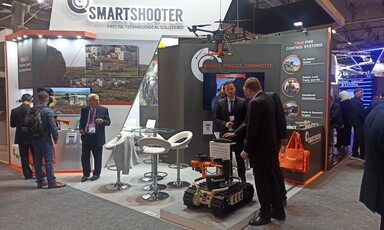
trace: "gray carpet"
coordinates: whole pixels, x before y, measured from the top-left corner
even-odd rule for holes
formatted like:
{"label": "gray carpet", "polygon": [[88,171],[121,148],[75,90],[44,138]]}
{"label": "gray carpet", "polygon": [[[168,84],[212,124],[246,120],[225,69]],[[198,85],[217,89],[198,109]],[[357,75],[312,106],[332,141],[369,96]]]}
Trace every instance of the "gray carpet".
{"label": "gray carpet", "polygon": [[303,189],[288,200],[288,205],[286,209],[287,219],[283,222],[272,220],[273,223],[262,227],[250,227],[247,229],[261,229],[265,230],[278,229],[298,229],[341,230],[345,229],[350,230],[375,229],[379,229],[380,223],[380,216],[371,212],[361,203],[358,200],[360,189],[361,180],[363,172],[363,163],[359,161],[347,158],[342,162]]}
{"label": "gray carpet", "polygon": [[94,230],[99,229],[161,229],[174,230],[183,228],[125,207],[119,205],[88,194],[68,186],[60,189],[37,189],[36,184],[34,180],[23,180],[20,172],[12,169],[5,164],[0,163],[0,229],[5,230],[12,230],[16,229],[20,230],[27,229],[31,230],[38,229],[90,229]]}

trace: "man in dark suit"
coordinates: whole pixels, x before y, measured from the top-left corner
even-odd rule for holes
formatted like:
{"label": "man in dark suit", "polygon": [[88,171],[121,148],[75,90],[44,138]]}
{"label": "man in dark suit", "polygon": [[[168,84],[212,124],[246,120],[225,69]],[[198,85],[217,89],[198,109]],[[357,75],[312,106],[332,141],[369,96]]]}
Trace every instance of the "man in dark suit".
{"label": "man in dark suit", "polygon": [[[283,146],[283,147],[287,145],[288,139],[286,119],[283,107],[283,105],[280,98],[277,93],[273,92],[264,92],[273,99],[275,106],[276,126],[277,142],[279,147]],[[284,208],[287,204],[287,191],[285,186],[284,177],[283,173],[280,167],[279,156],[279,152],[277,152],[275,156],[274,172],[277,179],[281,195],[281,196]]]}
{"label": "man in dark suit", "polygon": [[[224,133],[232,132],[238,128],[245,120],[247,112],[247,104],[244,98],[236,97],[236,89],[233,81],[229,81],[224,84],[224,90],[226,97],[218,100],[216,109],[214,115],[214,119],[220,126],[220,137],[223,137]],[[241,158],[240,153],[242,152],[244,144],[244,135],[239,135],[233,139],[236,143],[233,147],[235,154],[237,166],[238,175],[243,182],[247,181],[246,180],[245,173],[245,166],[244,159]]]}
{"label": "man in dark suit", "polygon": [[354,134],[352,150],[352,157],[356,159],[359,159],[364,160],[365,155],[364,134],[364,122],[366,114],[366,112],[362,101],[363,95],[364,92],[362,88],[355,88],[354,93],[355,97],[351,99],[350,103],[352,108],[353,113],[352,126],[353,124]]}
{"label": "man in dark suit", "polygon": [[372,100],[369,106],[368,107],[366,112],[367,114],[367,116],[370,112],[372,110],[378,105],[382,103],[384,103],[384,90],[382,90],[379,96],[378,100]]}
{"label": "man in dark suit", "polygon": [[276,162],[276,155],[279,150],[278,139],[276,131],[276,118],[275,105],[273,99],[267,95],[262,91],[261,84],[257,78],[250,78],[245,81],[243,89],[246,96],[250,101],[248,106],[246,140],[244,150],[241,154],[243,159],[249,158],[253,164],[253,170],[258,197],[261,207],[257,217],[249,222],[250,225],[255,226],[265,225],[271,222],[271,218],[284,221],[286,217],[281,197],[277,179],[273,169]]}
{"label": "man in dark suit", "polygon": [[34,152],[30,137],[26,133],[21,131],[21,121],[29,110],[32,102],[32,96],[28,93],[22,95],[20,102],[23,103],[18,107],[11,110],[10,124],[12,128],[16,128],[15,135],[15,139],[14,144],[18,144],[21,161],[22,170],[25,179],[32,179],[32,171],[30,167],[29,156],[29,150],[34,158]]}
{"label": "man in dark suit", "polygon": [[362,181],[359,200],[367,206],[372,212],[378,212],[381,216],[381,224],[380,229],[384,229],[384,141],[384,103],[377,106],[370,112],[365,121],[364,136],[366,145],[365,166]]}
{"label": "man in dark suit", "polygon": [[90,162],[90,156],[91,151],[94,159],[94,168],[93,175],[91,181],[97,180],[100,176],[101,172],[102,156],[102,149],[105,142],[105,126],[109,126],[111,122],[110,119],[108,109],[104,107],[99,105],[99,96],[96,94],[90,94],[88,97],[88,102],[89,106],[87,106],[81,109],[80,127],[80,131],[82,143],[82,153],[81,158],[83,170],[83,177],[81,178],[81,182],[87,181],[90,174],[91,169]]}

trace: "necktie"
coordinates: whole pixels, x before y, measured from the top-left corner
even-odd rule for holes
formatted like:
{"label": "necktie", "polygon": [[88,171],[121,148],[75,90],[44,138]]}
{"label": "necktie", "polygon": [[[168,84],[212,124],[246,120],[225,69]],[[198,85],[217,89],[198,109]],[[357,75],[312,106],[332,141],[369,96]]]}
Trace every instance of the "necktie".
{"label": "necktie", "polygon": [[230,112],[232,113],[234,109],[234,101],[232,101],[234,100],[230,101]]}
{"label": "necktie", "polygon": [[94,123],[94,116],[95,110],[94,108],[90,108],[90,112],[88,122],[87,129],[89,132],[89,126]]}

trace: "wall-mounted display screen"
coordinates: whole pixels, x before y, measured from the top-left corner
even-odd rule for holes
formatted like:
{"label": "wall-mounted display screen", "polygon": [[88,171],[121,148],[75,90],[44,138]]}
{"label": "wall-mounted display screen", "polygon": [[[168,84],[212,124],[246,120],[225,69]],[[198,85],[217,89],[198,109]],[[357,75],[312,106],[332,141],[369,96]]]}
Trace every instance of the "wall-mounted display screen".
{"label": "wall-mounted display screen", "polygon": [[80,114],[81,108],[82,107],[87,105],[87,97],[91,92],[91,87],[51,87],[49,88],[39,88],[38,91],[45,91],[49,93],[52,98],[49,102],[53,104],[51,106],[56,115],[73,115]]}
{"label": "wall-mounted display screen", "polygon": [[204,86],[203,93],[203,109],[211,109],[211,103],[214,97],[216,97],[219,93],[219,89],[221,85],[228,81],[232,81],[235,83],[236,91],[237,96],[245,98],[242,88],[246,79],[253,77],[258,78],[261,84],[262,88],[264,88],[264,72],[257,72],[253,73],[204,73],[203,88]]}

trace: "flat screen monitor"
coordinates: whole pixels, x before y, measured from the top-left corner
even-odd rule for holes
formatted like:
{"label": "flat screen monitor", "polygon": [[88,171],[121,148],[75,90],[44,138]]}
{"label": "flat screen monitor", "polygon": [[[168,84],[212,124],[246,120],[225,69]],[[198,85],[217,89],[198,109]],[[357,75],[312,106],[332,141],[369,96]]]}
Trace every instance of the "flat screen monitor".
{"label": "flat screen monitor", "polygon": [[218,96],[220,89],[219,91],[221,85],[228,81],[232,81],[235,83],[236,91],[236,95],[240,97],[245,98],[243,90],[242,90],[245,80],[251,77],[256,77],[260,82],[263,89],[264,87],[264,72],[256,72],[252,73],[204,73],[203,78],[203,109],[211,109],[211,103],[214,97]]}
{"label": "flat screen monitor", "polygon": [[50,87],[48,88],[39,88],[38,91],[45,91],[49,93],[52,98],[50,99],[50,103],[53,103],[52,108],[56,115],[61,116],[65,116],[76,115],[80,114],[82,107],[87,105],[87,97],[91,92],[91,87]]}

